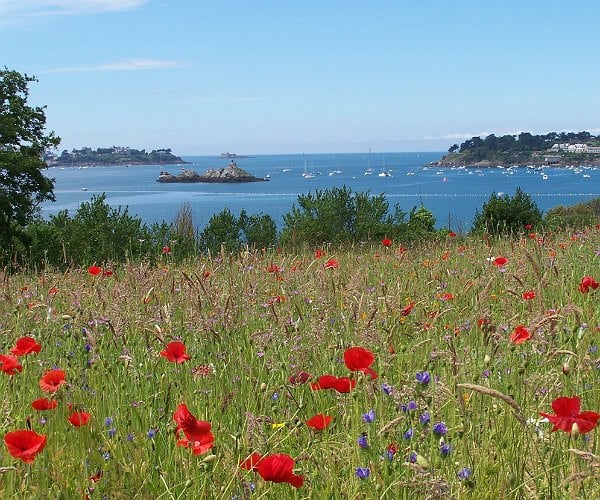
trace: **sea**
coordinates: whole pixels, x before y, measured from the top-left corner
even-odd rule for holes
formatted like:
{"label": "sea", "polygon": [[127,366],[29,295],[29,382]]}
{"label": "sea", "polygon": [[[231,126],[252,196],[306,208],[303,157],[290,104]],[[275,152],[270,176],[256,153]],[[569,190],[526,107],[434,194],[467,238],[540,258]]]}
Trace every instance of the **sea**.
{"label": "sea", "polygon": [[481,209],[492,193],[513,195],[517,186],[527,193],[543,212],[558,205],[568,206],[600,197],[600,166],[536,167],[524,166],[477,168],[460,166],[441,168],[430,165],[443,156],[444,152],[388,153],[368,153],[261,155],[235,159],[237,165],[257,177],[268,178],[266,182],[231,184],[183,183],[160,183],[156,181],[161,171],[165,170],[175,175],[184,167],[203,173],[208,169],[225,167],[230,160],[214,156],[195,156],[183,157],[189,165],[100,166],[88,167],[53,167],[45,170],[44,174],[55,181],[55,202],[45,202],[41,207],[44,219],[65,210],[73,217],[82,203],[90,201],[93,195],[106,195],[106,203],[115,209],[128,210],[129,215],[137,217],[149,225],[155,222],[172,223],[186,201],[192,208],[195,227],[202,229],[213,215],[227,208],[237,217],[242,209],[248,214],[269,214],[281,229],[284,215],[297,206],[299,195],[345,186],[356,192],[368,192],[373,195],[383,194],[389,203],[391,212],[396,204],[407,213],[415,206],[423,205],[435,215],[437,228],[446,227],[457,232],[464,232],[470,229],[477,210]]}

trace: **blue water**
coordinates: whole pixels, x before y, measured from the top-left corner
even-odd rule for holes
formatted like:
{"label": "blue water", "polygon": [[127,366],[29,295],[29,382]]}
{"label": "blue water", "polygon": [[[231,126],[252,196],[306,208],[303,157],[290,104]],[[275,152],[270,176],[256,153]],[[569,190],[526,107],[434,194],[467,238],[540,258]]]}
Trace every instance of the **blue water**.
{"label": "blue water", "polygon": [[[56,202],[42,205],[42,214],[46,217],[65,209],[73,216],[81,203],[89,201],[94,194],[107,194],[106,202],[113,207],[128,208],[130,215],[137,216],[147,223],[173,221],[184,202],[189,202],[193,208],[195,226],[203,228],[212,216],[227,207],[236,216],[244,208],[248,214],[270,214],[280,226],[283,214],[290,211],[299,194],[345,186],[355,191],[369,191],[373,194],[384,194],[392,207],[397,204],[407,212],[414,206],[423,203],[436,217],[438,227],[449,226],[455,231],[469,230],[476,210],[481,208],[492,192],[511,194],[520,186],[545,211],[557,205],[572,205],[600,196],[600,167],[550,167],[539,169],[525,167],[501,168],[436,168],[427,165],[441,157],[443,153],[422,153],[396,153],[268,155],[237,159],[237,165],[258,177],[270,177],[268,182],[233,184],[162,184],[155,181],[162,169],[177,175],[181,166],[79,167],[54,167],[45,171],[47,176],[55,179]],[[224,167],[229,161],[212,157],[186,157],[187,167],[202,173],[208,169]],[[386,170],[391,176],[383,177],[378,174]],[[313,178],[304,178],[303,173],[314,174]],[[364,175],[370,164],[372,175]]]}

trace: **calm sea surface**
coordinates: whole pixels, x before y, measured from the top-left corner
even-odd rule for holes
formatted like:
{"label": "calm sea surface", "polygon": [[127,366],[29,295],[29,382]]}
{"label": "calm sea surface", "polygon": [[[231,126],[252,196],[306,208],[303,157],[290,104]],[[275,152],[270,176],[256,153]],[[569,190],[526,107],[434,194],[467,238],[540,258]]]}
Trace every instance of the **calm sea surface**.
{"label": "calm sea surface", "polygon": [[[544,212],[557,205],[572,205],[600,196],[600,167],[534,168],[527,167],[497,168],[435,168],[427,165],[440,158],[444,153],[324,154],[268,155],[237,159],[237,165],[258,177],[269,177],[269,182],[233,184],[164,184],[155,182],[162,169],[177,175],[181,166],[79,167],[54,167],[45,171],[45,175],[55,179],[56,202],[42,205],[44,218],[65,209],[73,216],[81,203],[89,201],[94,194],[106,194],[106,202],[113,207],[128,207],[129,213],[147,222],[172,222],[184,202],[189,202],[193,208],[195,225],[202,229],[213,215],[228,207],[236,217],[243,208],[249,214],[270,214],[280,226],[283,215],[291,210],[299,194],[345,186],[355,191],[369,191],[373,195],[384,194],[392,207],[397,204],[407,212],[414,206],[422,204],[435,214],[438,227],[449,226],[454,230],[469,230],[476,210],[480,209],[492,192],[511,194],[520,186]],[[228,160],[204,156],[183,158],[193,164],[185,166],[201,173],[209,169],[227,166]]]}

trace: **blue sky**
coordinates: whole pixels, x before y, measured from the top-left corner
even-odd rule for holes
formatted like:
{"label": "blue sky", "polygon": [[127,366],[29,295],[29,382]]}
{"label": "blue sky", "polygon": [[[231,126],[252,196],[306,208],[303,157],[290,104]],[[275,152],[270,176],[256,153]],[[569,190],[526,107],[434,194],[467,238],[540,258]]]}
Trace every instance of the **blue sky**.
{"label": "blue sky", "polygon": [[48,127],[62,138],[60,149],[122,145],[150,149],[170,146],[179,155],[216,154],[227,151],[244,154],[388,151],[441,151],[474,135],[585,130],[600,134],[600,61],[598,56],[600,4],[597,0],[567,2],[551,0],[510,1],[474,0],[405,1],[299,0],[0,0],[0,65],[38,77],[39,83],[31,84],[30,103],[47,106]]}

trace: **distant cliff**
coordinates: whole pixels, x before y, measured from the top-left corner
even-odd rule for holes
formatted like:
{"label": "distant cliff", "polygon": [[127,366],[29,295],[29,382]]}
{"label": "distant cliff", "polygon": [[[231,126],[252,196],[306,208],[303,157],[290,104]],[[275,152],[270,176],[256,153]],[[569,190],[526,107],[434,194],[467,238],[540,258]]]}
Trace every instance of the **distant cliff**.
{"label": "distant cliff", "polygon": [[200,174],[192,170],[187,169],[183,169],[179,175],[173,175],[163,170],[158,177],[157,182],[166,183],[236,183],[253,182],[268,181],[268,179],[258,178],[239,167],[232,161],[227,167],[218,169],[208,169],[206,173]]}
{"label": "distant cliff", "polygon": [[118,165],[128,166],[133,165],[162,165],[185,164],[189,163],[179,157],[172,154],[171,149],[159,149],[153,150],[149,153],[144,150],[138,150],[127,147],[114,147],[110,148],[100,148],[93,150],[90,148],[74,149],[70,152],[63,150],[60,156],[52,155],[47,155],[43,158],[49,166],[95,166]]}

